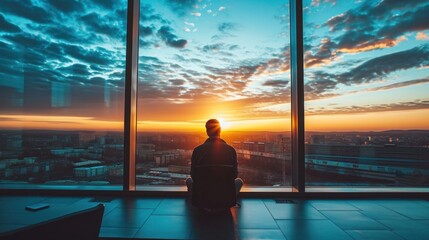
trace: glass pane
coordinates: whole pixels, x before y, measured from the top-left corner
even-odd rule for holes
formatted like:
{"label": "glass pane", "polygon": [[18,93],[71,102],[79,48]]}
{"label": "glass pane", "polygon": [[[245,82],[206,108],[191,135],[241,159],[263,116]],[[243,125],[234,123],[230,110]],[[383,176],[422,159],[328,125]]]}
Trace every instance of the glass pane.
{"label": "glass pane", "polygon": [[429,180],[429,46],[429,26],[427,20],[429,5],[428,1],[375,1],[371,0],[355,1],[306,0],[304,10],[305,74],[306,140],[306,178],[309,191],[330,190],[322,187],[338,187],[334,191],[354,187],[353,191],[366,190],[376,187],[391,191],[398,191],[401,187],[405,191],[427,191]]}
{"label": "glass pane", "polygon": [[19,1],[5,0],[0,3],[0,110],[0,176],[2,187],[35,188],[57,187],[67,189],[81,188],[81,186],[95,185],[108,188],[117,187],[121,190],[123,170],[123,118],[126,21],[126,1],[79,1],[57,0]]}
{"label": "glass pane", "polygon": [[239,175],[248,187],[279,187],[290,186],[290,88],[289,55],[289,6],[285,0],[262,1],[236,0],[211,1],[207,0],[175,1],[157,1],[141,0],[138,111],[137,182],[141,189],[153,189],[152,185],[184,186],[184,181],[189,176],[192,150],[206,140],[205,123],[208,119],[217,118],[222,122],[222,138],[236,149],[238,155]]}

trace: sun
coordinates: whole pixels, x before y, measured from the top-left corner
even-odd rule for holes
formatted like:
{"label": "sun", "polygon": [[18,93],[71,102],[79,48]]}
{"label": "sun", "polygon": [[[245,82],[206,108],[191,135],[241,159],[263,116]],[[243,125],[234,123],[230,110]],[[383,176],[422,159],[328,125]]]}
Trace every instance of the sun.
{"label": "sun", "polygon": [[221,117],[218,117],[217,119],[219,122],[222,130],[223,129],[228,129],[228,128],[230,124]]}

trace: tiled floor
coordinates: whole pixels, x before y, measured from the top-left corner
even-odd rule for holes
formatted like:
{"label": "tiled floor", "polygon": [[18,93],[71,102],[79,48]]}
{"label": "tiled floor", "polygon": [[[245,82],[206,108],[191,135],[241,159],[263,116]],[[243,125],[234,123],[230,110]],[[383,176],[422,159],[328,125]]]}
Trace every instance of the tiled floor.
{"label": "tiled floor", "polygon": [[[232,208],[230,212],[219,214],[210,214],[194,209],[184,198],[141,198],[123,199],[119,198],[107,199],[97,198],[105,201],[105,210],[100,235],[101,239],[119,238],[168,239],[268,239],[309,240],[318,239],[322,240],[373,239],[382,239],[395,240],[399,239],[416,240],[429,240],[429,200],[385,200],[295,200],[291,203],[278,203],[272,199],[241,199],[241,208]],[[43,197],[1,196],[0,201],[0,232],[26,225],[57,215],[82,209],[99,204],[90,197],[81,198],[75,197]],[[49,208],[35,212],[24,211],[25,206],[39,202],[50,203]]]}

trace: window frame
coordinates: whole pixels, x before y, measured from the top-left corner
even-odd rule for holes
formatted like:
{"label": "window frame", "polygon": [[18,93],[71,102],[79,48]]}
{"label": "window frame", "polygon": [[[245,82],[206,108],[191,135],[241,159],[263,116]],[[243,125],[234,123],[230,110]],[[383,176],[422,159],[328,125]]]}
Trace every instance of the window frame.
{"label": "window frame", "polygon": [[[283,197],[306,198],[355,198],[363,196],[367,198],[395,197],[404,198],[420,198],[427,197],[428,192],[399,191],[349,192],[306,192],[305,185],[305,165],[304,90],[303,14],[303,0],[289,0],[290,6],[290,27],[291,57],[290,61],[291,71],[291,135],[292,177],[292,191],[288,192],[276,190],[253,191],[239,193],[244,197]],[[137,103],[139,32],[140,8],[140,0],[127,0],[127,20],[125,94],[124,129],[124,170],[122,190],[111,190],[101,189],[95,190],[84,187],[77,187],[72,190],[61,189],[0,189],[1,194],[27,194],[66,195],[92,195],[133,196],[186,197],[187,191],[168,190],[162,186],[156,191],[151,190],[143,191],[136,189],[136,177],[135,173],[136,159]]]}

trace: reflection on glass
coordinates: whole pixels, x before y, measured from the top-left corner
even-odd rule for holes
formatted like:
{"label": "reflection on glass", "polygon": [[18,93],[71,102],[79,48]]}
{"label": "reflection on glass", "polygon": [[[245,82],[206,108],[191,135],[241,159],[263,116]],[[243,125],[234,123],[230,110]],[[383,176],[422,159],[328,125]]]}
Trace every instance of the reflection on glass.
{"label": "reflection on glass", "polygon": [[11,1],[7,0],[0,3],[0,88],[0,180],[7,188],[12,183],[25,183],[66,185],[118,185],[122,184],[123,166],[123,110],[124,98],[123,93],[124,77],[126,22],[126,1],[107,2],[86,0],[82,1]]}
{"label": "reflection on glass", "polygon": [[206,139],[204,124],[209,118],[216,118],[223,122],[221,137],[237,149],[239,165],[239,177],[243,178],[248,186],[290,186],[290,89],[289,56],[289,9],[288,2],[283,0],[263,1],[233,1],[229,0],[215,1],[206,0],[196,1],[155,1],[141,0],[140,31],[138,113],[138,136],[136,178],[139,185],[184,185],[184,181],[189,175],[192,150]]}
{"label": "reflection on glass", "polygon": [[407,1],[400,4],[385,0],[344,1],[316,0],[305,0],[304,13],[306,140],[306,177],[308,186],[338,186],[427,187],[429,182],[429,100],[429,26],[427,22],[429,3],[425,1]]}

